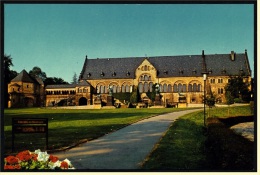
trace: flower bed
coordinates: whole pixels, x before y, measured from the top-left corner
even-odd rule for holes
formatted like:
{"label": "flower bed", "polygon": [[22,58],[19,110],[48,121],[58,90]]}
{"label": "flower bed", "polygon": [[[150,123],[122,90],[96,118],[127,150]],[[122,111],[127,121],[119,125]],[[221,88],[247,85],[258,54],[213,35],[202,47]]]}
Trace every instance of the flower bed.
{"label": "flower bed", "polygon": [[17,170],[15,169],[26,170],[45,169],[52,169],[56,170],[63,169],[75,169],[71,163],[68,159],[66,159],[62,161],[58,160],[58,157],[51,155],[47,154],[47,152],[42,152],[38,149],[39,150],[35,150],[35,152],[30,152],[29,150],[23,151],[19,153],[15,156],[9,156],[4,159],[5,164],[4,167],[5,170]]}

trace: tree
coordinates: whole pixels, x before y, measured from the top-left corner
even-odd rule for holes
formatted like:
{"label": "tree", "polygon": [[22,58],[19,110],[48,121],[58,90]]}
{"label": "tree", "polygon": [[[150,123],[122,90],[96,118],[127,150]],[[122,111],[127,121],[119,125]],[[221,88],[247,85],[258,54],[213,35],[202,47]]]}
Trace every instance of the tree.
{"label": "tree", "polygon": [[17,72],[15,71],[10,70],[10,67],[13,66],[11,55],[4,55],[3,62],[3,66],[4,72],[3,76],[4,80],[4,85],[3,89],[4,93],[4,106],[7,107],[8,107],[9,94],[8,93],[8,85],[12,79],[16,76],[17,76]]}
{"label": "tree", "polygon": [[55,77],[47,77],[44,82],[45,87],[46,86],[48,85],[63,84],[69,84],[69,83],[65,81],[61,78]]}
{"label": "tree", "polygon": [[225,92],[226,90],[225,97],[226,95],[227,104],[230,103],[230,104],[234,103],[234,99],[237,98],[241,99],[242,101],[246,101],[246,102],[250,101],[250,93],[248,87],[249,85],[243,81],[243,77],[241,76],[237,76],[239,77],[230,77],[230,79],[228,83],[225,87]]}
{"label": "tree", "polygon": [[133,90],[133,91],[130,98],[130,103],[134,104],[132,103],[138,103],[140,100],[140,95],[138,87],[134,87]]}
{"label": "tree", "polygon": [[29,71],[29,75],[35,78],[39,77],[40,78],[44,81],[45,81],[46,77],[47,79],[46,73],[41,70],[42,69],[36,66],[34,67],[33,68],[33,69]]}
{"label": "tree", "polygon": [[77,84],[78,82],[78,80],[76,72],[74,72],[74,73],[71,84]]}

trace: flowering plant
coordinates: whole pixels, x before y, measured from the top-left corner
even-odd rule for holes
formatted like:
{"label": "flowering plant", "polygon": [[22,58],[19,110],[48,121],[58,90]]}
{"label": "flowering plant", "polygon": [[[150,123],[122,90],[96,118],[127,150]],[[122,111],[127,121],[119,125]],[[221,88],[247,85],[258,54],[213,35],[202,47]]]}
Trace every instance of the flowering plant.
{"label": "flowering plant", "polygon": [[5,164],[4,167],[5,170],[16,169],[26,170],[33,169],[56,169],[54,170],[61,169],[75,169],[71,163],[68,159],[66,159],[62,161],[58,160],[58,157],[51,155],[47,154],[47,152],[43,152],[42,153],[40,149],[36,150],[34,151],[36,152],[30,152],[29,150],[23,151],[19,153],[15,156],[9,156],[4,159]]}

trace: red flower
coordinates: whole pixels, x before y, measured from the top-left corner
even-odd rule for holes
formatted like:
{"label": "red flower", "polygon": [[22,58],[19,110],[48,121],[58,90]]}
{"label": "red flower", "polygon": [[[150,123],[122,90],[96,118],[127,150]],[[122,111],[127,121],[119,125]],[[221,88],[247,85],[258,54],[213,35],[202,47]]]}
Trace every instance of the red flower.
{"label": "red flower", "polygon": [[5,165],[4,167],[5,171],[7,169],[21,169],[21,167],[18,163],[17,165]]}
{"label": "red flower", "polygon": [[69,166],[67,162],[63,161],[62,163],[61,161],[61,165],[60,168],[63,169],[68,169]]}
{"label": "red flower", "polygon": [[9,156],[5,158],[6,162],[11,165],[17,164],[19,159],[13,156]]}
{"label": "red flower", "polygon": [[38,154],[31,154],[31,158],[35,161],[37,161]]}
{"label": "red flower", "polygon": [[49,160],[54,163],[58,161],[58,157],[51,155],[50,154]]}
{"label": "red flower", "polygon": [[19,153],[18,153],[16,157],[20,159],[22,161],[27,161],[31,159],[32,157],[32,156],[28,150],[24,151],[23,151]]}

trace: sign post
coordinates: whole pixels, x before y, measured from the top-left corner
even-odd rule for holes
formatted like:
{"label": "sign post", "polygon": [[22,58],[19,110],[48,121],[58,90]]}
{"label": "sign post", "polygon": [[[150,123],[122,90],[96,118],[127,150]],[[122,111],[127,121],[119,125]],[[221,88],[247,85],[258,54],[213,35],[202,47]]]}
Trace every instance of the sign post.
{"label": "sign post", "polygon": [[36,133],[45,133],[46,137],[46,149],[48,149],[48,118],[13,118],[12,121],[12,151],[14,151],[14,140],[15,134],[23,133],[27,134]]}

